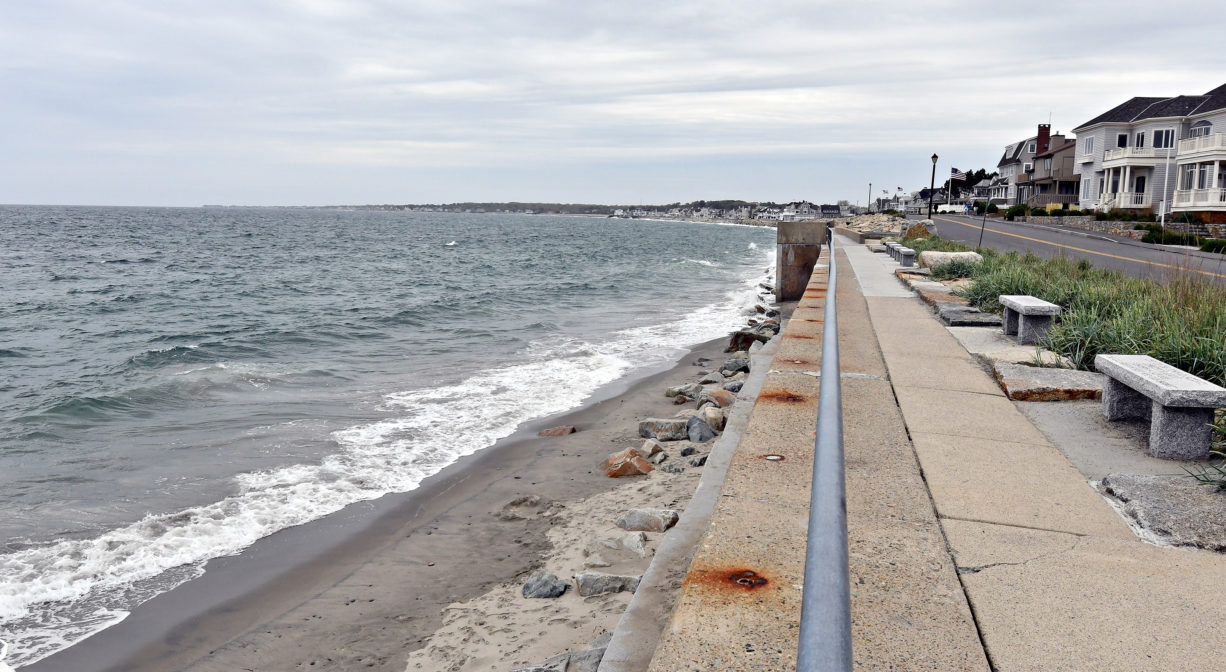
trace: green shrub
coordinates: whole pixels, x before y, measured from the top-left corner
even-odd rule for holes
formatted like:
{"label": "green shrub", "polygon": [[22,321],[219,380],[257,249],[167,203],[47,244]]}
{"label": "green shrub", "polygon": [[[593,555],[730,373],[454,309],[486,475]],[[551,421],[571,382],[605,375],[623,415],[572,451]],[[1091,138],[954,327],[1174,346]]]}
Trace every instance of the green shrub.
{"label": "green shrub", "polygon": [[1226,253],[1226,240],[1220,239],[1212,238],[1210,239],[1203,239],[1199,249],[1206,252],[1222,254],[1222,253]]}
{"label": "green shrub", "polygon": [[1006,221],[1013,221],[1020,216],[1027,216],[1030,211],[1026,205],[1020,204],[1009,207],[1006,211],[1005,216]]}
{"label": "green shrub", "polygon": [[995,214],[999,212],[999,209],[995,203],[988,203],[986,207],[986,212],[989,214]]}
{"label": "green shrub", "polygon": [[967,260],[956,259],[943,264],[939,264],[931,268],[931,277],[938,280],[956,279],[972,277],[977,264]]}
{"label": "green shrub", "polygon": [[982,215],[985,213],[987,205],[985,202],[979,201],[974,202],[974,210],[977,215]]}

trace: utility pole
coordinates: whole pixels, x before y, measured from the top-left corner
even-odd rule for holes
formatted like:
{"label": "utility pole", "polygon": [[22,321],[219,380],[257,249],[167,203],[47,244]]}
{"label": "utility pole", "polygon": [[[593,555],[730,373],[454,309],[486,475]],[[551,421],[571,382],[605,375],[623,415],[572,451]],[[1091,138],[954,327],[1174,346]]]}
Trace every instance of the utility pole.
{"label": "utility pole", "polygon": [[935,192],[934,190],[935,180],[935,170],[938,159],[938,155],[934,153],[931,158],[933,166],[932,169],[932,175],[930,181],[930,194],[928,210],[928,219],[932,219],[933,200]]}
{"label": "utility pole", "polygon": [[872,213],[872,184],[870,181],[868,189],[868,198],[866,202],[866,207],[868,212]]}

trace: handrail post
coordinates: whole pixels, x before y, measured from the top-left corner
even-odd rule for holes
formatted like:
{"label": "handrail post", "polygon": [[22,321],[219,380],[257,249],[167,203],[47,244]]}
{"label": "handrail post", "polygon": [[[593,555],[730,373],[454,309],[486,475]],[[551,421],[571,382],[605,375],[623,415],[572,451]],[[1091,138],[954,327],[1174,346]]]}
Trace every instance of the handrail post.
{"label": "handrail post", "polygon": [[819,400],[801,616],[797,670],[801,672],[851,672],[852,654],[850,624],[850,600],[841,391],[841,377],[839,368],[836,287],[837,281],[833,229],[827,229],[828,277],[825,306]]}

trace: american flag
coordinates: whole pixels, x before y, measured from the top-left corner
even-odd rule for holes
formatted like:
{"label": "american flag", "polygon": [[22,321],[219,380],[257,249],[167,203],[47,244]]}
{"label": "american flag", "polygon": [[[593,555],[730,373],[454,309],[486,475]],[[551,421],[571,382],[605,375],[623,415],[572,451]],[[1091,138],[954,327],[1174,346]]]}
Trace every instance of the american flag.
{"label": "american flag", "polygon": [[965,172],[960,172],[957,168],[951,167],[951,180],[965,180],[967,176]]}

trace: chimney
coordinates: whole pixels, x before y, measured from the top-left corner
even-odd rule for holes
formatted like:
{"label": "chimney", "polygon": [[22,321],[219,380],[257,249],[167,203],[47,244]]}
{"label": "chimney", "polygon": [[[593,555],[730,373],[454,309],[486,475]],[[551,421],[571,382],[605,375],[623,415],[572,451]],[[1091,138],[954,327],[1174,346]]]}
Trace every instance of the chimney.
{"label": "chimney", "polygon": [[1042,153],[1048,151],[1050,148],[1050,124],[1039,124],[1037,135],[1036,153]]}

